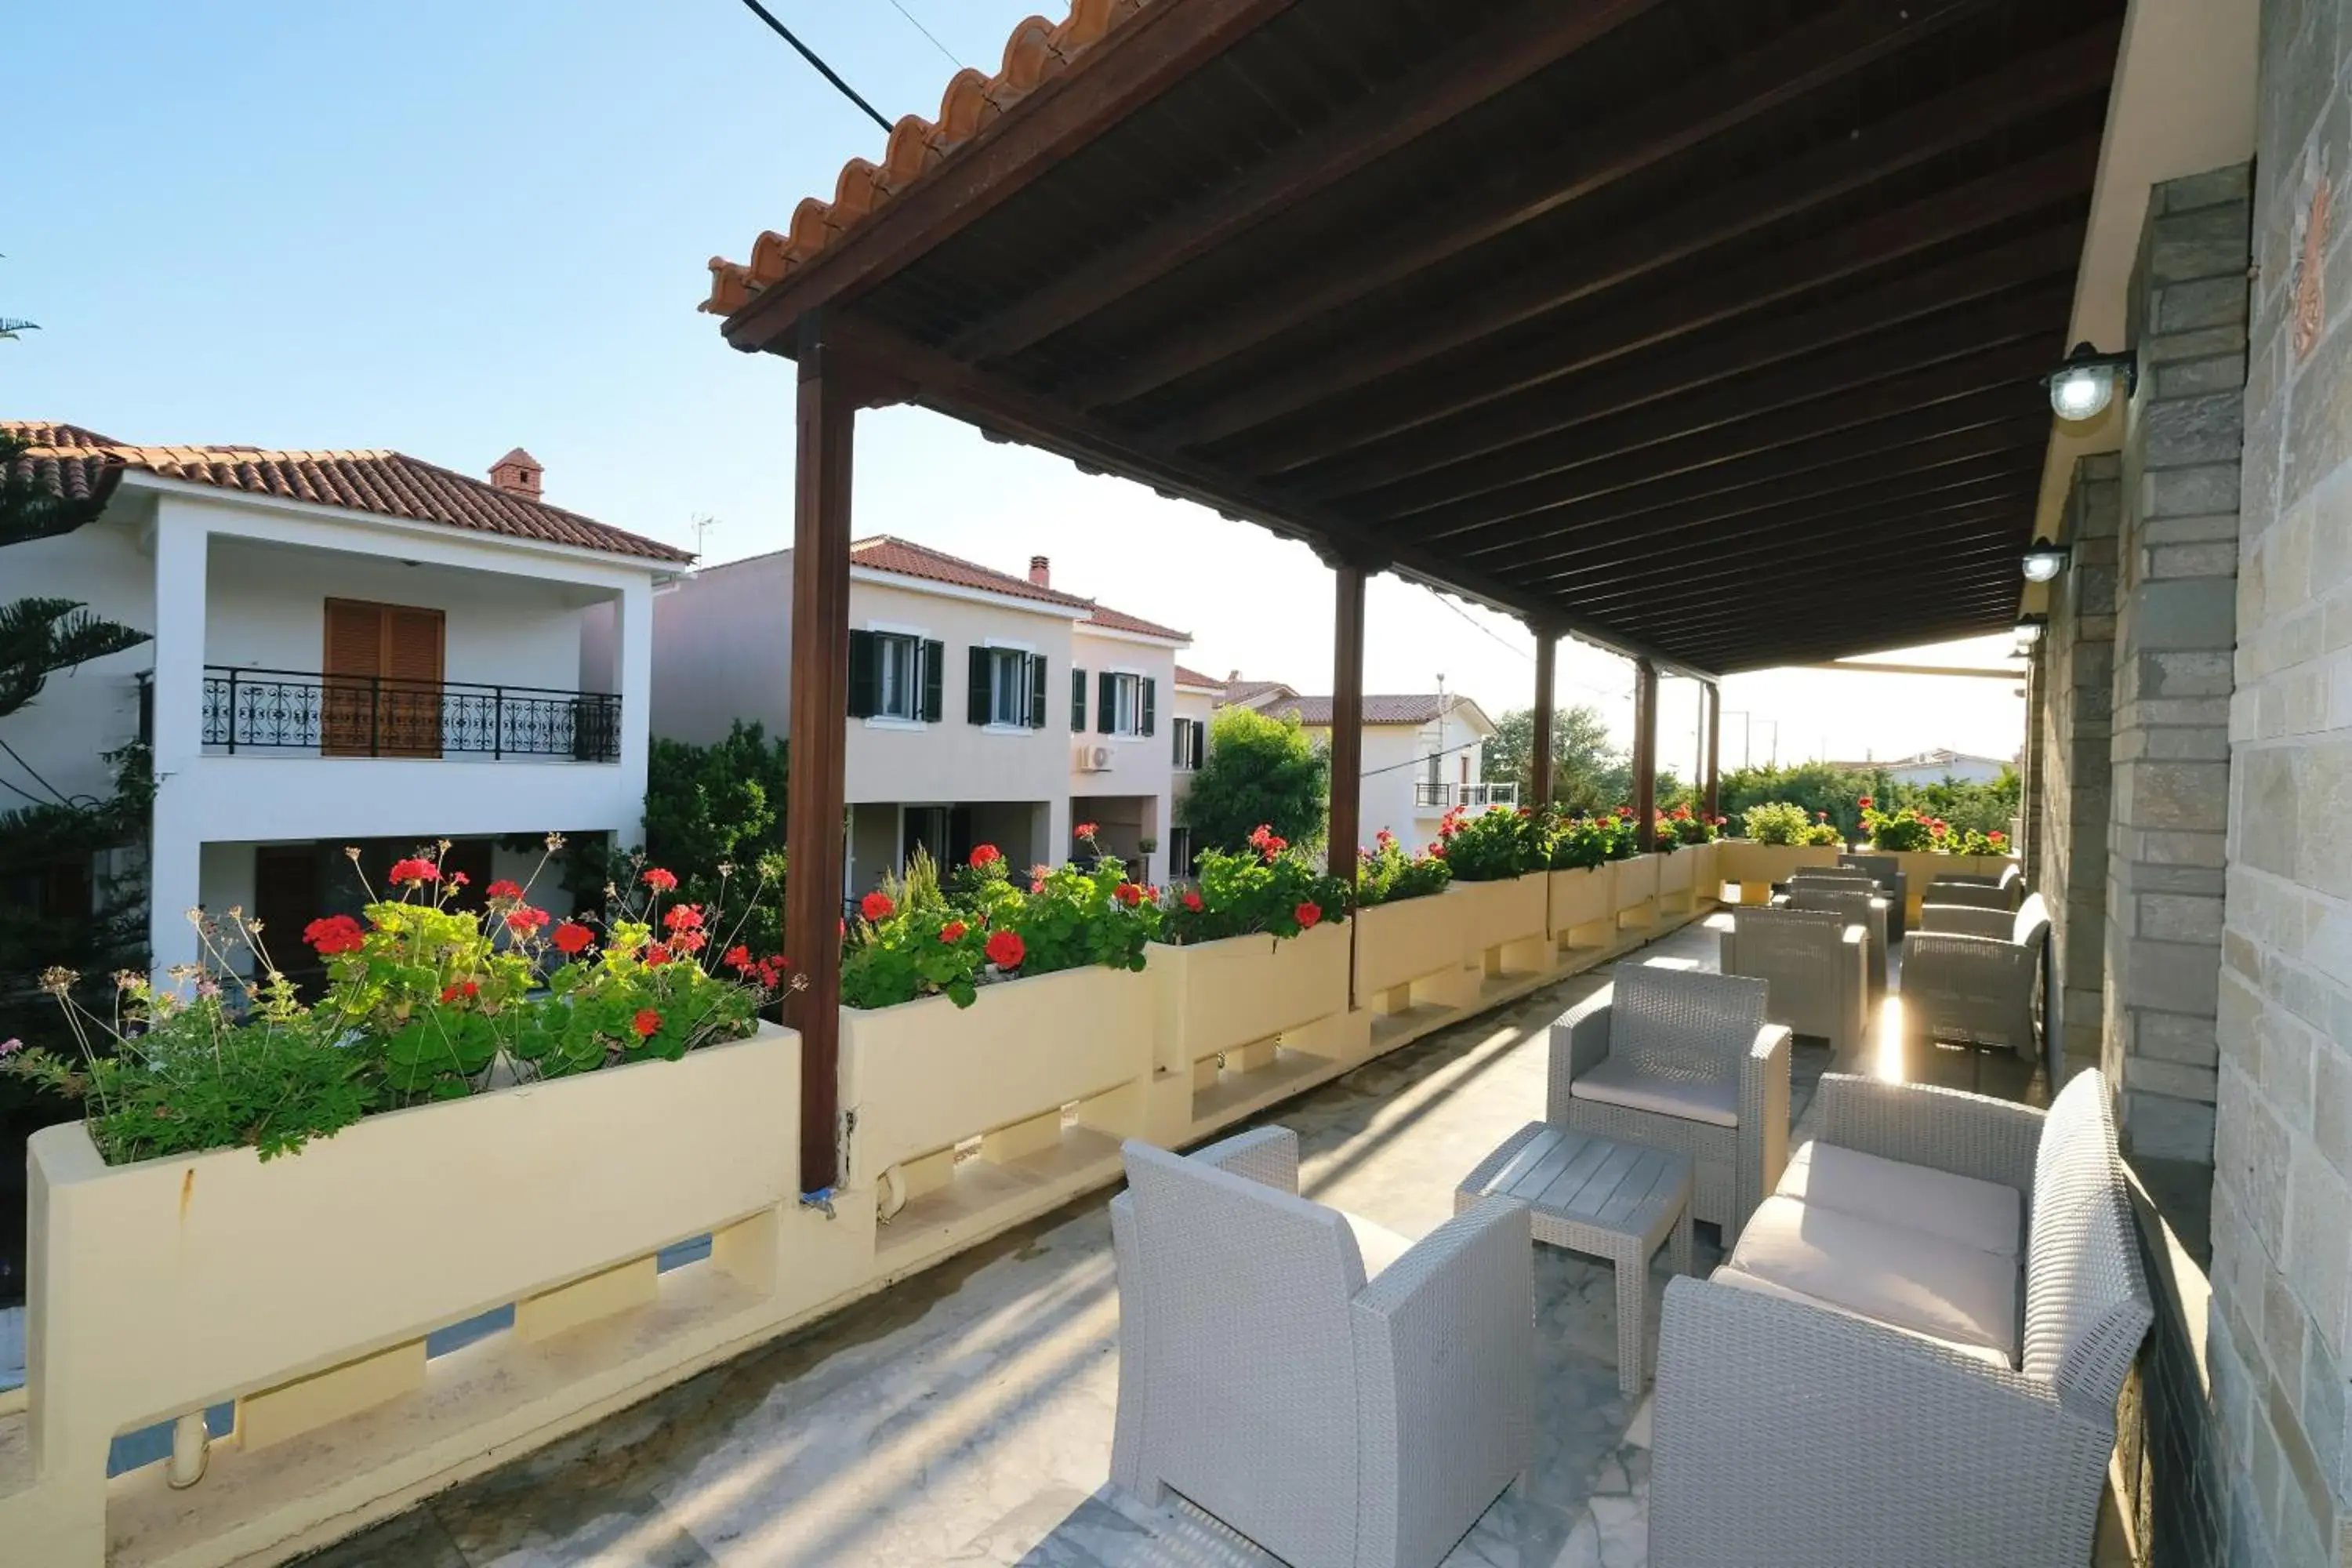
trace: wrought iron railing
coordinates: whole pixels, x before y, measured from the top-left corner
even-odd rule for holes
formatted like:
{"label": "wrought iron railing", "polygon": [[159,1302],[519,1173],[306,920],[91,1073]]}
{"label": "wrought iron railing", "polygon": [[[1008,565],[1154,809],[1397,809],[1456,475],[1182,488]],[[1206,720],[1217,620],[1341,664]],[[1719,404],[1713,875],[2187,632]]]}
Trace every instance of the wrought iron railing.
{"label": "wrought iron railing", "polygon": [[555,757],[584,762],[618,761],[621,699],[615,694],[513,686],[215,666],[205,667],[202,742],[231,752],[313,751],[329,757],[437,757],[452,753],[504,757]]}
{"label": "wrought iron railing", "polygon": [[1516,806],[1518,802],[1518,787],[1517,782],[1454,784],[1423,780],[1415,783],[1415,803],[1418,807],[1440,809],[1459,805],[1468,810],[1481,810],[1496,805]]}
{"label": "wrought iron railing", "polygon": [[1442,808],[1452,805],[1452,785],[1443,782],[1417,781],[1415,784],[1415,805],[1420,807]]}

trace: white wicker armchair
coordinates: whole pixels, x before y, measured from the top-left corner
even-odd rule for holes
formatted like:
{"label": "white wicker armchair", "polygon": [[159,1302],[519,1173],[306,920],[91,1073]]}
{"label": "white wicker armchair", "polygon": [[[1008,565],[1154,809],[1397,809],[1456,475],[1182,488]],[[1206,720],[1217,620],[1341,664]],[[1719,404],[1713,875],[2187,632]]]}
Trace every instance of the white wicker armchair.
{"label": "white wicker armchair", "polygon": [[2015,912],[2007,910],[1940,903],[1922,907],[1922,931],[1990,937],[2005,940],[2011,936],[2015,923]]}
{"label": "white wicker armchair", "polygon": [[1779,1178],[1787,1160],[1790,1092],[1790,1031],[1767,1021],[1767,986],[1755,980],[1643,965],[1621,966],[1613,984],[1586,999],[1551,1026],[1546,1118],[1555,1124],[1688,1154],[1694,1162],[1692,1217],[1720,1226],[1727,1246]]}
{"label": "white wicker armchair", "polygon": [[1838,915],[1781,908],[1748,908],[1710,917],[1706,924],[1719,934],[1721,972],[1765,980],[1769,987],[1766,1018],[1801,1034],[1826,1038],[1840,1054],[1859,1050],[1867,1037],[1869,935],[1862,923],[1850,923]]}
{"label": "white wicker armchair", "polygon": [[1941,877],[1931,883],[1923,898],[1923,908],[1937,905],[1951,905],[2005,910],[2014,910],[2018,901],[2009,888],[1994,886],[1981,881],[1963,881]]}
{"label": "white wicker armchair", "polygon": [[1842,853],[1839,858],[1839,867],[1858,868],[1869,874],[1890,900],[1890,939],[1901,941],[1908,929],[1908,883],[1899,858],[1892,854],[1864,853]]}
{"label": "white wicker armchair", "polygon": [[1868,933],[1868,970],[1872,995],[1883,995],[1888,985],[1889,910],[1887,900],[1873,895],[1866,884],[1808,879],[1793,881],[1786,906],[1791,909],[1835,914],[1850,924],[1861,924]]}
{"label": "white wicker armchair", "polygon": [[1136,1141],[1123,1147],[1129,1186],[1111,1205],[1120,1305],[1119,1377],[1111,1479],[1153,1503],[1170,1489],[1297,1568],[1433,1568],[1533,1458],[1534,1307],[1528,1211],[1511,1200],[1487,1199],[1413,1243],[1297,1194],[1297,1140],[1288,1130],[1266,1127],[1181,1157]]}
{"label": "white wicker armchair", "polygon": [[[2116,1398],[2153,1316],[2103,1079],[2081,1073],[2048,1112],[1954,1091],[1829,1075],[1818,1089],[1819,1138],[1771,1202],[1802,1211],[1806,1238],[1842,1249],[1777,1260],[1812,1270],[1820,1289],[1795,1289],[1748,1271],[1738,1252],[1709,1279],[1677,1279],[1668,1285],[1659,1354],[1648,1547],[1652,1568],[1796,1568],[1903,1563],[1908,1568],[2011,1568],[2019,1563],[2088,1563],[2116,1431]],[[1902,1317],[1935,1306],[1933,1288],[1913,1257],[1949,1256],[1980,1273],[2006,1321],[2000,1343],[1955,1342]],[[1919,1202],[1923,1194],[2000,1194],[2017,1258],[1974,1251],[1949,1225],[1967,1205]],[[1906,1200],[1927,1221],[1904,1223]]]}
{"label": "white wicker armchair", "polygon": [[[2012,915],[1996,910],[1977,910],[2007,925],[2006,934],[1966,934],[1951,930],[1924,929],[1907,942],[1903,976],[1906,1050],[1916,1051],[1937,1038],[1964,1040],[1974,1046],[2002,1046],[2029,1058],[2040,1045],[2036,1016],[2050,920],[2042,898],[2034,893]],[[1967,921],[1968,916],[1942,915],[1934,921]]]}

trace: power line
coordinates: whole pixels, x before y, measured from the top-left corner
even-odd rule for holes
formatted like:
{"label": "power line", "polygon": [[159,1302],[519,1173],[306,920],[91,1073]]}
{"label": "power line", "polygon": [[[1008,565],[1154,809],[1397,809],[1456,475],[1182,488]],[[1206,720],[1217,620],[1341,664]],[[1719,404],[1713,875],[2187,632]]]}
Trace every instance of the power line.
{"label": "power line", "polygon": [[893,125],[809,47],[799,38],[758,0],[743,0],[744,5],[794,49],[835,88],[867,115],[887,134]]}
{"label": "power line", "polygon": [[892,6],[920,33],[951,63],[961,68],[965,64],[898,0],[888,0]]}
{"label": "power line", "polygon": [[[1530,663],[1534,664],[1534,655],[1498,635],[1469,614],[1449,597],[1423,584],[1424,591],[1436,602],[1444,606],[1475,628]],[[1611,700],[1622,700],[1633,695],[1630,688],[1613,690],[1571,677],[1560,678],[1556,675],[1556,679],[1564,679],[1567,684]]]}

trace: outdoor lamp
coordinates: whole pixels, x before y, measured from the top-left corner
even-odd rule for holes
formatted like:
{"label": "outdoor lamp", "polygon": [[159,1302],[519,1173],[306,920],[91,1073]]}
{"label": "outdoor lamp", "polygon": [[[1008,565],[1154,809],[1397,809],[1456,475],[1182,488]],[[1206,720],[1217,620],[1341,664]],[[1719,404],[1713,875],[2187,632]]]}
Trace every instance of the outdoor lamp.
{"label": "outdoor lamp", "polygon": [[2053,581],[2068,564],[2071,552],[2068,546],[2044,540],[2036,540],[2022,556],[2022,572],[2027,582],[2046,583]]}
{"label": "outdoor lamp", "polygon": [[2042,615],[2034,614],[2021,616],[2015,626],[2016,651],[2020,657],[2029,655],[2042,635],[2046,619]]}
{"label": "outdoor lamp", "polygon": [[2127,397],[2136,384],[2137,355],[2130,352],[2109,354],[2100,353],[2088,342],[2078,343],[2059,368],[2044,378],[2054,414],[2063,420],[2079,422],[2094,418],[2105,409],[2113,398],[2119,375]]}

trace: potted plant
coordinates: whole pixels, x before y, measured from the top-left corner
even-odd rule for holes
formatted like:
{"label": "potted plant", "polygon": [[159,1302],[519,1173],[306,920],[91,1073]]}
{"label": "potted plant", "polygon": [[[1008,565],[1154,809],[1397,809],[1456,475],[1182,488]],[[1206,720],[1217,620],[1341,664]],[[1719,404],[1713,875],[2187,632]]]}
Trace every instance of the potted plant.
{"label": "potted plant", "polygon": [[[1528,809],[1496,805],[1474,816],[1456,806],[1441,820],[1437,850],[1452,870],[1447,896],[1463,932],[1465,962],[1482,964],[1487,973],[1496,974],[1510,967],[1541,967],[1548,960],[1548,879],[1551,853],[1550,823]],[[1532,942],[1546,952],[1513,954],[1506,951]]]}
{"label": "potted plant", "polygon": [[1392,832],[1384,827],[1376,836],[1374,847],[1360,851],[1355,942],[1355,994],[1358,1006],[1426,976],[1461,969],[1465,960],[1464,947],[1450,901],[1441,897],[1454,878],[1453,866],[1432,847],[1409,856]]}

